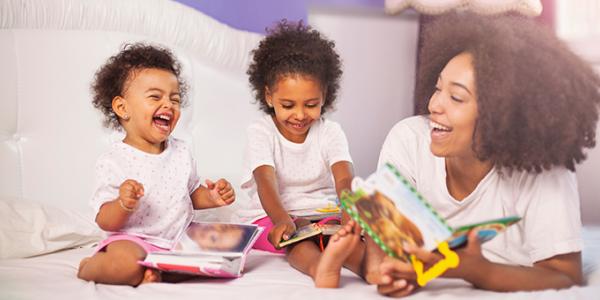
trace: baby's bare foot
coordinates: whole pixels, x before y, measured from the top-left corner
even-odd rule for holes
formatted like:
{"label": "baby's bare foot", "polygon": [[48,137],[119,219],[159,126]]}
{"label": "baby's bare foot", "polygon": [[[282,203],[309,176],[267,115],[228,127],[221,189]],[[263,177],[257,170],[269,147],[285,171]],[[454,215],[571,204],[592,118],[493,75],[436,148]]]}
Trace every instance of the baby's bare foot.
{"label": "baby's bare foot", "polygon": [[161,276],[160,271],[154,269],[148,268],[144,271],[144,275],[142,280],[140,283],[140,284],[156,282],[161,282]]}
{"label": "baby's bare foot", "polygon": [[316,287],[325,288],[337,288],[339,285],[340,273],[344,262],[353,251],[360,239],[360,229],[354,221],[350,221],[345,225],[335,234],[331,238],[326,248],[322,254],[319,261],[314,279]]}

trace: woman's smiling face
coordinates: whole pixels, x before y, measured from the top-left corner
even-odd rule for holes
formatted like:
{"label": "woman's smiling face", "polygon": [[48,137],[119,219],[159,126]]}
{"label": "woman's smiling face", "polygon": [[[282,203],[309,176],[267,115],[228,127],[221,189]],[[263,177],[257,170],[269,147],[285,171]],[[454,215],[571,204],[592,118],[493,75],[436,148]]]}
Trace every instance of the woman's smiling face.
{"label": "woman's smiling face", "polygon": [[434,94],[431,96],[428,107],[430,113],[431,139],[430,148],[433,154],[439,157],[461,157],[476,156],[472,148],[476,120],[478,115],[477,98],[475,79],[475,71],[473,65],[473,58],[471,54],[465,52],[456,56],[449,61],[439,75]]}

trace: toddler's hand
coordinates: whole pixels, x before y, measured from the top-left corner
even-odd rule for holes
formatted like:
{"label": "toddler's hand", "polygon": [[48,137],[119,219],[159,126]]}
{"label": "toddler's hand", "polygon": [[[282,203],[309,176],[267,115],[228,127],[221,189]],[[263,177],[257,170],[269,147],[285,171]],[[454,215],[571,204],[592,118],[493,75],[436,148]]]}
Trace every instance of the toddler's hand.
{"label": "toddler's hand", "polygon": [[281,240],[288,240],[293,234],[296,230],[296,226],[290,218],[289,220],[275,224],[273,228],[269,231],[268,238],[269,242],[276,248]]}
{"label": "toddler's hand", "polygon": [[209,193],[211,202],[213,202],[215,207],[229,205],[235,201],[235,193],[230,184],[227,180],[223,179],[219,179],[217,182],[213,182],[207,179],[205,182],[208,189],[209,189]]}
{"label": "toddler's hand", "polygon": [[144,194],[144,189],[142,184],[136,181],[131,179],[126,179],[121,185],[119,189],[119,200],[121,205],[126,209],[133,210],[137,208],[139,200]]}

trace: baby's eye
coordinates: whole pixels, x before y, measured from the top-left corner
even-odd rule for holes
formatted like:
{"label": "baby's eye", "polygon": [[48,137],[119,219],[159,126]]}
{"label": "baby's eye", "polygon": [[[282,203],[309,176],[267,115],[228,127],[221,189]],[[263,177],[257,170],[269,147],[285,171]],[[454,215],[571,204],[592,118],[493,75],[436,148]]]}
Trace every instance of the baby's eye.
{"label": "baby's eye", "polygon": [[180,104],[181,100],[182,99],[177,98],[173,98],[172,97],[171,102],[175,104]]}
{"label": "baby's eye", "polygon": [[151,95],[148,97],[154,100],[159,100],[161,97],[158,95]]}

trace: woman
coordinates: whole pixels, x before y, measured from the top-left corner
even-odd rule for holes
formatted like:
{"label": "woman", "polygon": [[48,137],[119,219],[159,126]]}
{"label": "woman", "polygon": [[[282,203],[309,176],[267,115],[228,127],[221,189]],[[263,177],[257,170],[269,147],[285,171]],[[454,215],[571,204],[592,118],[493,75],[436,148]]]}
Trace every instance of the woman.
{"label": "woman", "polygon": [[[443,276],[464,279],[478,288],[499,291],[535,290],[565,288],[582,283],[580,217],[575,165],[585,158],[583,148],[593,148],[600,101],[600,80],[593,70],[574,54],[551,33],[536,25],[533,21],[512,16],[487,17],[466,14],[441,16],[425,30],[416,96],[424,115],[408,118],[396,124],[387,137],[380,154],[379,165],[390,162],[413,182],[424,197],[453,225],[463,224],[513,215],[522,216],[521,221],[493,240],[481,246],[474,232],[470,232],[468,246],[457,251],[460,257],[460,267],[448,271]],[[406,296],[415,289],[415,273],[410,265],[388,257],[379,267],[382,274],[378,287],[380,293],[391,296]],[[427,265],[435,263],[441,256],[416,248],[408,249]]]}

